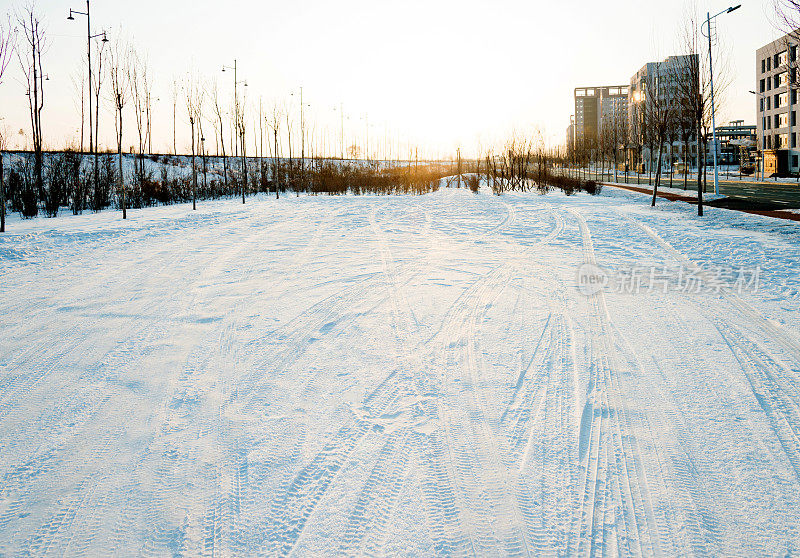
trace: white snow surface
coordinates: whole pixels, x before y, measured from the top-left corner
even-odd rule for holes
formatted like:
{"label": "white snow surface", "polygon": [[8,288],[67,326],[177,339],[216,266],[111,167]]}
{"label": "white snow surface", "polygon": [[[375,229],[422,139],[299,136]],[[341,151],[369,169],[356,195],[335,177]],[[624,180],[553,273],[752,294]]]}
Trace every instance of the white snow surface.
{"label": "white snow surface", "polygon": [[[127,223],[116,212],[10,222],[0,250],[0,555],[294,556],[353,555],[696,555],[783,556],[800,554],[800,237],[796,224],[712,208],[699,220],[687,204],[662,202],[653,210],[638,195],[608,189],[601,196],[512,194],[499,197],[459,189],[408,197],[292,197],[218,201],[131,211]],[[601,291],[586,296],[577,286],[576,271],[586,263],[613,270],[642,265],[759,267],[762,281],[757,292]]]}

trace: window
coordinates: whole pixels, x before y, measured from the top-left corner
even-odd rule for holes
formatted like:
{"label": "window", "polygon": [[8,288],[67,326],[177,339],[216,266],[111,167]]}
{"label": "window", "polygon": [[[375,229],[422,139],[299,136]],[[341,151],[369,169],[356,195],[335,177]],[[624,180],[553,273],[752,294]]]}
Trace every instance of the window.
{"label": "window", "polygon": [[792,127],[796,126],[796,111],[792,111],[791,114],[791,119],[790,117],[791,125]]}
{"label": "window", "polygon": [[767,149],[767,138],[765,135],[762,139],[762,149]]}
{"label": "window", "polygon": [[776,148],[779,149],[788,147],[788,134],[780,134],[776,136]]}
{"label": "window", "polygon": [[793,67],[793,68],[790,69],[790,83],[796,83],[797,81],[797,69]]}
{"label": "window", "polygon": [[784,51],[776,55],[776,67],[783,66],[787,64],[788,62],[788,51]]}
{"label": "window", "polygon": [[766,130],[767,128],[767,117],[762,117],[762,130]]}
{"label": "window", "polygon": [[773,58],[769,57],[765,60],[767,60],[767,71],[770,71],[772,68],[772,59]]}
{"label": "window", "polygon": [[763,59],[761,61],[761,72],[762,74],[766,72],[766,61],[767,60]]}
{"label": "window", "polygon": [[797,167],[798,165],[798,155],[793,155],[792,158],[792,165],[793,167]]}
{"label": "window", "polygon": [[774,79],[775,81],[775,88],[782,87],[786,86],[788,82],[788,74],[787,72],[783,72],[781,73],[776,75]]}
{"label": "window", "polygon": [[784,128],[788,127],[788,113],[782,113],[776,116],[778,116],[778,126],[776,126],[780,128]]}
{"label": "window", "polygon": [[795,90],[793,89],[791,93],[792,103],[792,104],[796,104],[798,103],[798,99],[797,90]]}
{"label": "window", "polygon": [[765,105],[764,102],[764,98],[761,98],[760,101],[760,112],[763,112],[764,110]]}
{"label": "window", "polygon": [[766,147],[767,149],[771,149],[772,147],[772,137],[771,135],[767,137],[767,143]]}
{"label": "window", "polygon": [[778,55],[777,53],[773,55],[773,64],[776,69],[779,67],[779,53]]}
{"label": "window", "polygon": [[767,110],[771,110],[771,104],[772,98],[770,97],[766,97],[766,108]]}
{"label": "window", "polygon": [[774,108],[776,108],[776,109],[781,107],[781,99],[779,94],[775,94],[774,97]]}
{"label": "window", "polygon": [[794,63],[797,59],[797,47],[798,46],[794,45],[789,48],[789,53],[790,61]]}
{"label": "window", "polygon": [[765,79],[761,79],[760,82],[760,92],[762,92],[762,94],[765,90]]}
{"label": "window", "polygon": [[796,133],[792,133],[791,136],[791,146],[792,148],[796,148]]}

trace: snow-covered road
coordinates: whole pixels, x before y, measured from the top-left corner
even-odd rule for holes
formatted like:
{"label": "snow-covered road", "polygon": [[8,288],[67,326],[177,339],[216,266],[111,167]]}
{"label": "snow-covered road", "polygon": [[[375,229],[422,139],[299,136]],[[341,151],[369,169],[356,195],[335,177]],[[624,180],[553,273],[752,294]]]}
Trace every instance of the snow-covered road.
{"label": "snow-covered road", "polygon": [[[526,194],[499,197],[449,190],[421,197],[314,197],[207,202],[194,213],[186,205],[133,211],[125,224],[116,212],[11,223],[9,235],[0,238],[0,555],[144,556],[356,555],[800,555],[800,237],[795,224],[718,210],[699,221],[688,206],[670,203],[651,211],[644,197],[614,191],[600,197]],[[579,284],[587,275],[611,282],[601,289]],[[720,279],[736,288],[719,289]]]}

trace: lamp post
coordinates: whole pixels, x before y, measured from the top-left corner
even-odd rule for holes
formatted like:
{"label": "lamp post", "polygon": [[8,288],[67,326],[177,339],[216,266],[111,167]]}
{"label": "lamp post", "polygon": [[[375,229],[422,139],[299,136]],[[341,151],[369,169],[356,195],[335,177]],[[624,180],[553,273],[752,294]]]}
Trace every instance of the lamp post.
{"label": "lamp post", "polygon": [[[761,180],[764,181],[763,157],[761,154],[762,149],[757,137],[756,141],[757,161],[757,169],[761,174]],[[766,97],[763,93],[761,93],[751,90],[750,93],[754,95],[758,98],[762,100]],[[766,130],[762,128],[762,134],[766,134]],[[757,175],[755,179],[758,179]]]}
{"label": "lamp post", "polygon": [[714,170],[714,182],[715,194],[719,196],[718,154],[717,156],[717,139],[715,119],[715,103],[713,73],[712,40],[711,22],[720,15],[730,13],[740,8],[740,4],[722,11],[712,17],[708,11],[706,24],[707,30],[709,61],[709,65],[712,109],[712,134],[713,148]]}
{"label": "lamp post", "polygon": [[[238,81],[238,62],[235,58],[233,67],[222,65],[222,72],[229,70],[234,70],[234,117],[235,121],[234,126],[237,136],[239,136],[241,131],[240,128],[239,109],[238,98],[238,87],[239,83],[243,83],[246,88],[247,86],[246,80]],[[242,202],[245,203],[245,194],[247,179],[247,175],[244,144],[242,147],[242,171],[243,175],[242,194]],[[238,137],[237,140],[234,144],[235,150],[234,157],[238,157]]]}
{"label": "lamp post", "polygon": [[94,138],[93,131],[92,104],[92,74],[91,51],[91,39],[102,36],[102,42],[106,43],[108,40],[105,31],[92,35],[91,31],[90,0],[86,0],[86,12],[79,11],[71,9],[67,19],[70,21],[75,21],[74,15],[82,15],[87,17],[87,47],[88,69],[88,85],[89,113],[90,151],[94,156],[94,187],[96,188],[99,181],[98,176],[98,172],[96,142],[97,138]]}

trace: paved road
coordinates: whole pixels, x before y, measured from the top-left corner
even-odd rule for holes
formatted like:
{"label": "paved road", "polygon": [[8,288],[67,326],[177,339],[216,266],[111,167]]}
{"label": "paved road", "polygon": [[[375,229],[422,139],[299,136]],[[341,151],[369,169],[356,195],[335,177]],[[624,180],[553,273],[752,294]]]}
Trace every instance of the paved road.
{"label": "paved road", "polygon": [[[796,209],[800,208],[800,183],[783,183],[771,181],[739,180],[720,180],[720,193],[729,197],[727,199],[715,201],[708,204],[714,206],[740,210],[767,210]],[[628,185],[648,187],[647,176],[642,176],[637,183],[636,176],[628,177]],[[683,178],[674,177],[673,182],[673,188],[683,188]],[[696,180],[688,180],[687,189],[696,190]],[[613,176],[605,175],[593,175],[604,181],[613,180]],[[713,190],[713,178],[709,177],[708,185],[709,191]],[[624,176],[618,175],[618,182],[625,183]],[[668,176],[663,184],[670,185]]]}

